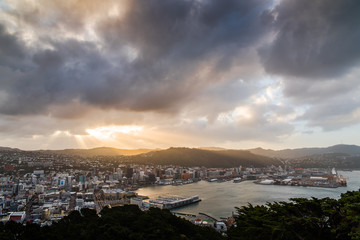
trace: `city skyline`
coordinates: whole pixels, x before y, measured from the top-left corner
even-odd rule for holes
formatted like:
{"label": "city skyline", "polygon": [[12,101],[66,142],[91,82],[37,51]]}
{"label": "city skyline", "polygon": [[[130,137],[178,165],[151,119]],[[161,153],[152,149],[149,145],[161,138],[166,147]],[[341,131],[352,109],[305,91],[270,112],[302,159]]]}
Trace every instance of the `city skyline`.
{"label": "city skyline", "polygon": [[243,149],[259,147],[275,149],[310,147],[325,147],[338,144],[360,144],[360,44],[360,3],[354,0],[330,2],[323,0],[223,1],[209,0],[89,1],[85,0],[47,1],[0,0],[0,146],[21,148],[25,150],[108,147],[124,149],[181,147],[216,147]]}

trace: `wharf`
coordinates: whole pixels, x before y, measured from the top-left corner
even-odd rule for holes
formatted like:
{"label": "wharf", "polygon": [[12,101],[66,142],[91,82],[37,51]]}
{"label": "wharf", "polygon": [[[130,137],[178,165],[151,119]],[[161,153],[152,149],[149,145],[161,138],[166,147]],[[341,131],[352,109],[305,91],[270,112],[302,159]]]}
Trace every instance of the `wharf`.
{"label": "wharf", "polygon": [[186,198],[182,197],[174,197],[176,196],[169,197],[165,197],[159,196],[157,199],[153,200],[149,200],[149,203],[151,207],[157,207],[163,209],[172,209],[195,203],[201,201],[201,200],[198,196],[194,196]]}
{"label": "wharf", "polygon": [[336,178],[336,179],[321,177],[309,177],[311,178],[293,179],[273,179],[269,178],[265,179],[260,179],[253,182],[256,184],[269,185],[290,186],[314,187],[331,188],[346,187],[347,183],[345,179],[343,178]]}

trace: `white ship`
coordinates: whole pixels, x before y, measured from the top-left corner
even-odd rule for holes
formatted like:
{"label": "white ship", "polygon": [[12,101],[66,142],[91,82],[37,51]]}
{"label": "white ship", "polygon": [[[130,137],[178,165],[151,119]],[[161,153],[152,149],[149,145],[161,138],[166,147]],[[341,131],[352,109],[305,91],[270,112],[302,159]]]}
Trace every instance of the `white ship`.
{"label": "white ship", "polygon": [[238,178],[234,178],[233,181],[234,183],[238,183],[241,182],[242,178],[241,180],[241,177],[236,177]]}

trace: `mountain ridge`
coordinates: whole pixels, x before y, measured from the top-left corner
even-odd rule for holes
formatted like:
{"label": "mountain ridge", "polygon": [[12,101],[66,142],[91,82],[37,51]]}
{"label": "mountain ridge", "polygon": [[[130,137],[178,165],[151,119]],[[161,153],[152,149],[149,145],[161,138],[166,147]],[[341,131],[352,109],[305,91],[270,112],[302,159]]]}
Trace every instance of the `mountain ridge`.
{"label": "mountain ridge", "polygon": [[[229,151],[233,150],[238,151],[248,151],[254,154],[268,157],[273,158],[298,158],[315,155],[321,154],[336,153],[340,153],[347,154],[351,156],[360,156],[360,146],[356,145],[339,144],[327,147],[315,147],[313,148],[309,147],[303,148],[285,149],[279,150],[265,149],[260,147],[249,149],[229,149],[218,147],[207,147],[189,148],[192,149],[196,149],[216,152]],[[68,155],[91,156],[96,156],[100,155],[105,156],[116,156],[120,155],[129,156],[142,154],[151,152],[156,151],[162,151],[167,149],[159,149],[161,148],[153,149],[142,148],[136,149],[122,149],[110,147],[99,147],[87,149],[79,149],[75,148],[71,149],[53,150],[22,150],[17,148],[5,147],[0,147],[0,151],[21,151],[36,152],[51,153]]]}
{"label": "mountain ridge", "polygon": [[340,144],[336,144],[338,145],[335,145],[323,148],[319,147],[309,148],[303,148],[287,149],[279,150],[265,149],[261,148],[247,149],[252,153],[269,157],[286,158],[298,158],[316,155],[332,153],[340,153],[347,154],[351,156],[360,156],[360,146],[354,145]]}
{"label": "mountain ridge", "polygon": [[282,162],[278,160],[263,156],[257,155],[245,150],[215,150],[217,151],[204,150],[196,148],[170,148],[168,149],[159,151],[155,151],[138,155],[128,156],[126,161],[133,163],[143,164],[166,165],[196,166],[202,166],[210,168],[227,168],[243,166],[250,167],[250,166],[257,167],[263,167],[271,165],[275,165],[277,166],[282,165]]}

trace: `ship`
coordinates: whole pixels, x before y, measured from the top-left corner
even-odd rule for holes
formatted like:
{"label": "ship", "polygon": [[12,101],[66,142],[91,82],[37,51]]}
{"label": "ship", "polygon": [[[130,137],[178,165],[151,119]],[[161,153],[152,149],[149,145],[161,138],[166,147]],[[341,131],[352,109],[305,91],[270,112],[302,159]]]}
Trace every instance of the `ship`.
{"label": "ship", "polygon": [[208,182],[217,182],[219,180],[216,178],[212,178],[214,179],[209,179]]}
{"label": "ship", "polygon": [[198,197],[200,196],[185,197],[181,197],[175,196],[167,197],[159,196],[157,199],[153,200],[149,200],[150,205],[151,207],[155,207],[163,209],[171,209],[180,207],[191,204],[201,201],[202,200]]}
{"label": "ship", "polygon": [[242,179],[239,177],[233,179],[233,183],[237,183],[241,182]]}

